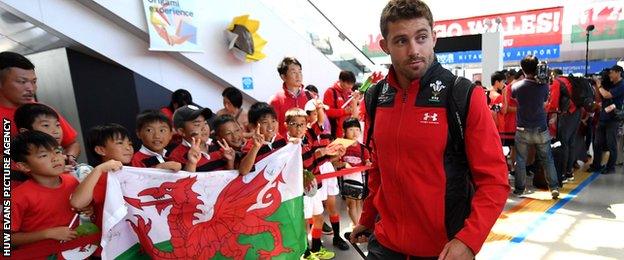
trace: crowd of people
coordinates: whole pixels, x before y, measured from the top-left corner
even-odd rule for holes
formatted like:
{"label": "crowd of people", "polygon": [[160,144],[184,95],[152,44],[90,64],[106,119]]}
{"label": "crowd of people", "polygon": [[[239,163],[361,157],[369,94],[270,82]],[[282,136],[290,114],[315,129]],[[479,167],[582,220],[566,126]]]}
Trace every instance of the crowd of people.
{"label": "crowd of people", "polygon": [[[624,91],[622,77],[623,68],[617,65],[604,69],[596,75],[586,77],[564,76],[560,69],[551,69],[547,75],[538,77],[539,60],[534,56],[527,56],[520,63],[522,69],[518,71],[498,71],[491,75],[492,89],[488,91],[487,101],[501,137],[503,146],[509,147],[508,166],[511,175],[515,180],[514,194],[521,196],[533,191],[525,189],[527,173],[535,177],[534,183],[546,181],[554,200],[558,197],[560,188],[566,183],[574,181],[574,172],[580,169],[584,163],[592,163],[586,171],[607,174],[615,173],[616,161],[621,150],[617,148],[618,129],[623,123],[617,112],[623,109]],[[609,152],[607,164],[602,165],[604,153]]]}
{"label": "crowd of people", "polygon": [[[45,244],[75,239],[78,233],[69,224],[76,212],[91,216],[95,224],[101,227],[108,173],[126,166],[166,169],[170,171],[205,172],[219,170],[237,170],[241,176],[253,171],[254,163],[289,143],[301,145],[304,170],[314,175],[329,173],[342,168],[367,165],[372,170],[322,180],[316,193],[304,195],[304,215],[311,241],[302,259],[332,259],[336,254],[323,246],[321,234],[333,233],[332,245],[339,250],[349,250],[349,245],[341,237],[339,198],[345,197],[352,230],[350,242],[368,242],[369,259],[438,259],[474,259],[504,205],[509,192],[508,171],[515,179],[513,194],[526,195],[526,174],[542,169],[554,200],[559,196],[559,187],[572,179],[577,160],[588,161],[586,139],[593,143],[593,163],[589,170],[613,173],[617,151],[615,138],[620,118],[616,115],[624,97],[621,66],[611,67],[604,78],[594,80],[595,99],[591,106],[577,103],[575,80],[554,69],[549,84],[538,74],[539,60],[530,54],[521,61],[522,71],[501,71],[491,75],[492,89],[486,92],[465,79],[457,77],[438,63],[433,52],[436,40],[431,12],[426,4],[417,0],[391,0],[383,10],[380,23],[383,38],[379,45],[391,57],[392,65],[385,79],[361,94],[353,72],[341,71],[336,82],[321,95],[314,85],[303,86],[302,64],[295,57],[285,57],[277,67],[277,74],[283,81],[282,88],[267,102],[258,102],[243,110],[243,93],[231,86],[223,91],[223,108],[216,113],[193,102],[191,93],[183,89],[173,92],[170,105],[140,112],[136,117],[136,134],[141,144],[135,145],[126,127],[112,122],[90,128],[85,135],[85,148],[97,161],[88,174],[80,176],[75,169],[80,152],[76,131],[56,109],[36,101],[37,80],[34,65],[22,55],[11,52],[0,52],[0,113],[11,122],[12,216],[11,221],[12,245],[16,248],[36,248]],[[332,143],[337,137],[356,141],[348,147]],[[610,151],[608,164],[601,166],[602,151]],[[507,159],[503,153],[503,146],[511,148]],[[324,211],[329,215],[329,225],[325,224]]]}

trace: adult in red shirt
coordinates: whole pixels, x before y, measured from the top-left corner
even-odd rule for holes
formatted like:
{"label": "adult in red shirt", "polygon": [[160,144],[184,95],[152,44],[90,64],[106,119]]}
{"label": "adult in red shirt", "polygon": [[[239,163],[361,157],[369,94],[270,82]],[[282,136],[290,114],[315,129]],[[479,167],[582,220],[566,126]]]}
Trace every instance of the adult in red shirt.
{"label": "adult in red shirt", "polygon": [[344,105],[350,98],[353,93],[352,89],[356,81],[354,73],[350,71],[342,70],[339,75],[339,80],[326,90],[323,97],[323,103],[330,107],[326,110],[326,114],[329,119],[331,130],[331,135],[335,138],[339,138],[343,137],[342,123],[347,119],[351,117],[357,117],[358,115],[354,115],[353,113],[357,112],[356,106],[359,98],[355,97],[351,99],[349,104],[345,106]]}
{"label": "adult in red shirt", "polygon": [[[382,11],[380,26],[383,38],[380,42],[382,49],[391,56],[392,65],[386,79],[367,91],[365,100],[377,103],[371,143],[373,152],[373,168],[369,172],[369,195],[364,202],[363,211],[358,225],[354,228],[351,239],[354,243],[362,237],[358,235],[369,228],[375,230],[368,243],[368,259],[405,259],[416,257],[447,259],[473,259],[480,249],[502,210],[507,199],[510,188],[507,182],[507,170],[498,134],[487,105],[483,89],[474,87],[469,99],[464,130],[464,154],[456,154],[454,138],[449,138],[449,124],[453,118],[446,115],[447,95],[456,78],[451,72],[445,69],[436,61],[433,49],[436,41],[431,11],[424,2],[417,0],[391,0]],[[375,92],[379,92],[377,99],[370,96]]]}
{"label": "adult in red shirt", "polygon": [[277,70],[283,82],[282,89],[278,91],[275,95],[271,97],[269,103],[274,109],[277,114],[278,124],[278,131],[281,136],[286,136],[287,130],[285,123],[285,112],[292,108],[299,108],[303,109],[308,100],[312,98],[312,95],[304,89],[302,82],[302,65],[295,57],[285,57],[278,66]]}
{"label": "adult in red shirt", "polygon": [[[569,80],[565,77],[561,76],[561,70],[553,70],[553,81],[550,87],[550,97],[546,109],[548,113],[557,113],[555,138],[561,142],[561,147],[553,150],[553,155],[560,188],[564,181],[572,180],[573,176],[573,165],[577,158],[577,148],[575,139],[577,135],[580,126],[581,112],[572,101],[572,86]],[[567,103],[567,107],[559,107],[566,105]]]}
{"label": "adult in red shirt", "polygon": [[[37,87],[36,82],[37,80],[33,64],[25,56],[12,52],[2,52],[0,55],[0,116],[11,121],[11,136],[16,137],[18,130],[14,122],[14,115],[15,111],[20,105],[29,103],[36,102],[35,98]],[[61,144],[65,151],[64,152],[72,162],[80,155],[80,146],[76,139],[77,133],[71,126],[63,116],[59,112],[59,122],[63,132],[63,137]]]}

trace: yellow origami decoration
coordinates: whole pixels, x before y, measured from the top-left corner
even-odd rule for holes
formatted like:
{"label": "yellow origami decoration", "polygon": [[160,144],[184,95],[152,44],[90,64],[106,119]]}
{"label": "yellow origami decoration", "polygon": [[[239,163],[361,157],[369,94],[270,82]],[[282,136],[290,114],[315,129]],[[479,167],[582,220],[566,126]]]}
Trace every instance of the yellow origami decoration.
{"label": "yellow origami decoration", "polygon": [[256,34],[260,24],[258,20],[249,19],[249,15],[243,15],[234,18],[227,28],[227,36],[229,40],[229,49],[233,51],[234,55],[238,58],[247,62],[258,61],[266,57],[266,55],[261,51],[267,42],[260,35]]}

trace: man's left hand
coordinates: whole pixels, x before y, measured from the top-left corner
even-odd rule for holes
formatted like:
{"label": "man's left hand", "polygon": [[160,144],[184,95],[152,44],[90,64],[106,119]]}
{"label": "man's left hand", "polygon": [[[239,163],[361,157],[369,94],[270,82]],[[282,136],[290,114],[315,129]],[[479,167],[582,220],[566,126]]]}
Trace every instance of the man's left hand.
{"label": "man's left hand", "polygon": [[471,260],[475,257],[470,248],[467,247],[464,243],[457,239],[453,239],[447,243],[439,256],[438,260],[451,260],[462,259]]}

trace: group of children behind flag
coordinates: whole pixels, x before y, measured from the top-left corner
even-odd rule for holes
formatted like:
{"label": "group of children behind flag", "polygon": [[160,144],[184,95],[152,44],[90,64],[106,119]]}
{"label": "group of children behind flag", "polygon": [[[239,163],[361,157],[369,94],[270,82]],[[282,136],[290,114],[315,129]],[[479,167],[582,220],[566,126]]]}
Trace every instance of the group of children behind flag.
{"label": "group of children behind flag", "polygon": [[[254,170],[254,164],[290,142],[301,145],[304,169],[316,175],[333,172],[338,168],[371,164],[369,152],[364,145],[356,141],[349,147],[331,143],[334,138],[323,129],[326,117],[323,104],[320,100],[310,99],[304,109],[291,107],[284,115],[287,132],[285,137],[278,133],[278,116],[272,106],[264,102],[253,103],[248,112],[248,129],[244,129],[231,115],[214,116],[211,110],[193,105],[185,105],[176,109],[171,118],[157,110],[147,110],[136,116],[136,135],[143,143],[138,151],[134,150],[129,133],[123,126],[113,123],[92,127],[85,136],[87,150],[98,162],[87,176],[72,176],[74,166],[66,164],[67,158],[60,145],[64,134],[60,124],[59,116],[54,109],[39,103],[22,104],[15,112],[15,121],[20,133],[12,140],[11,158],[14,164],[13,168],[24,176],[23,182],[13,181],[12,245],[18,249],[35,248],[46,243],[71,240],[77,238],[76,225],[68,226],[67,220],[75,218],[76,213],[91,216],[97,226],[101,228],[108,173],[119,170],[124,166],[158,168],[172,171],[203,172],[222,170],[237,170],[244,175]],[[314,195],[304,196],[304,214],[312,241],[303,257],[307,259],[331,259],[335,254],[322,246],[321,239],[324,209],[328,210],[333,233],[333,245],[342,250],[348,250],[349,246],[340,236],[340,219],[335,200],[340,193],[335,176],[318,183],[318,190]],[[351,118],[343,121],[342,128],[346,139],[357,140],[361,134],[359,119]],[[348,211],[353,225],[357,224],[362,205],[362,196],[356,197],[351,196],[347,198]],[[348,174],[345,179],[365,183],[364,173]],[[177,145],[171,142],[175,133],[182,138]]]}

